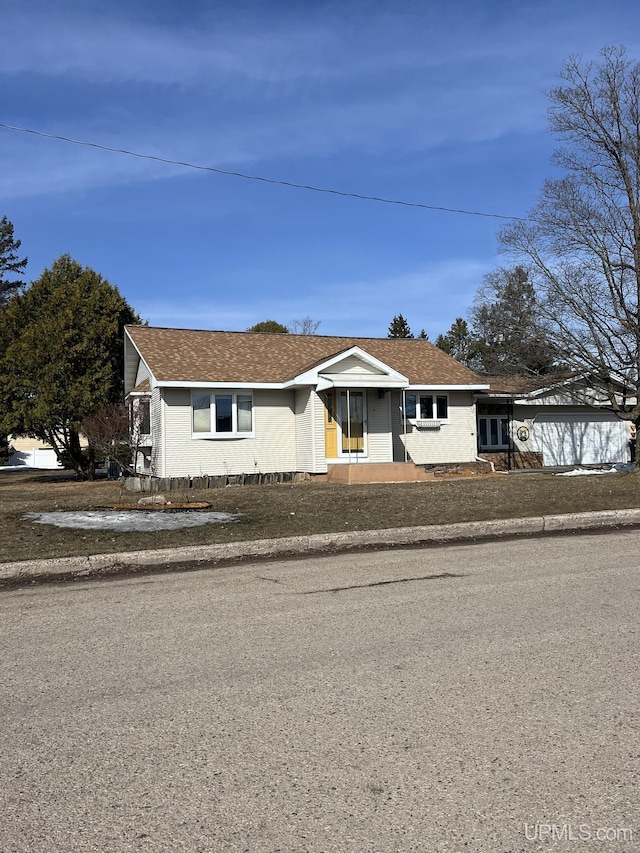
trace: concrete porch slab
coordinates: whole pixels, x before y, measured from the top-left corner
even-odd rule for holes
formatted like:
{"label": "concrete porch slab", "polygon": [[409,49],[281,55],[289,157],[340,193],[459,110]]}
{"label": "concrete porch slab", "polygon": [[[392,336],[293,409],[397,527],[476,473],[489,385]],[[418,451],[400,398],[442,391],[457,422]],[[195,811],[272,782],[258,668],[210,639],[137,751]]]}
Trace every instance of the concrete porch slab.
{"label": "concrete porch slab", "polygon": [[351,484],[411,482],[426,481],[432,481],[436,479],[433,472],[428,472],[412,463],[368,463],[364,462],[353,464],[329,464],[326,478],[328,482]]}

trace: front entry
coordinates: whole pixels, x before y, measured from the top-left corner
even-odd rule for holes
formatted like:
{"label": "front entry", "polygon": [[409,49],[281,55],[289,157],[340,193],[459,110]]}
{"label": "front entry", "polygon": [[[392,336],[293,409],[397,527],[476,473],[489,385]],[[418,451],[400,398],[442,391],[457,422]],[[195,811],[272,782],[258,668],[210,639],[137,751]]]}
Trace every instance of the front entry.
{"label": "front entry", "polygon": [[325,407],[324,416],[325,438],[325,457],[328,459],[334,459],[338,457],[338,430],[336,404],[336,392],[333,388],[323,393]]}
{"label": "front entry", "polygon": [[353,453],[364,455],[365,449],[365,429],[364,396],[362,391],[347,391],[340,391],[340,420],[342,436],[341,450],[343,455],[349,455]]}
{"label": "front entry", "polygon": [[325,455],[327,459],[348,459],[355,455],[359,458],[363,458],[366,454],[366,403],[365,392],[361,391],[341,390],[331,389],[326,391],[324,395],[325,411]]}

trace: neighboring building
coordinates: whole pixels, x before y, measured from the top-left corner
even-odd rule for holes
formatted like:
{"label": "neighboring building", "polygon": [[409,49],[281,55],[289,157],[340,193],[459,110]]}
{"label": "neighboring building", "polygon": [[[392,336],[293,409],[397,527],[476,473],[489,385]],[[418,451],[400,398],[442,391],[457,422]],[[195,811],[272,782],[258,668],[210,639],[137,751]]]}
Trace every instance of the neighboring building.
{"label": "neighboring building", "polygon": [[148,406],[148,433],[141,432],[136,443],[143,460],[138,471],[160,477],[293,472],[324,474],[336,466],[410,462],[421,466],[475,462],[477,454],[475,393],[489,388],[485,381],[427,341],[410,339],[380,339],[204,331],[128,326],[125,333],[125,391],[134,410]]}
{"label": "neighboring building", "polygon": [[491,387],[477,395],[478,429],[478,448],[480,454],[502,468],[592,465],[629,462],[630,458],[631,427],[629,422],[619,419],[595,388],[581,373],[565,373],[541,377],[485,377]]}
{"label": "neighboring building", "polygon": [[53,469],[62,468],[52,447],[48,444],[31,437],[9,436],[9,443],[13,452],[7,464],[11,466],[22,466],[40,469]]}

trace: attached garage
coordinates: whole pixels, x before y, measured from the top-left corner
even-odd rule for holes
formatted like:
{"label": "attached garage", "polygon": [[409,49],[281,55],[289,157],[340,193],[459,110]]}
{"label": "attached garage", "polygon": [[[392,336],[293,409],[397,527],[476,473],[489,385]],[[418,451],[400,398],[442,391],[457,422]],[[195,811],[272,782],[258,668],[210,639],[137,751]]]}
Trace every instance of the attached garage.
{"label": "attached garage", "polygon": [[593,411],[572,414],[562,413],[539,414],[533,419],[532,434],[538,451],[542,453],[544,466],[567,466],[627,462],[629,457],[628,446],[628,424],[609,412]]}

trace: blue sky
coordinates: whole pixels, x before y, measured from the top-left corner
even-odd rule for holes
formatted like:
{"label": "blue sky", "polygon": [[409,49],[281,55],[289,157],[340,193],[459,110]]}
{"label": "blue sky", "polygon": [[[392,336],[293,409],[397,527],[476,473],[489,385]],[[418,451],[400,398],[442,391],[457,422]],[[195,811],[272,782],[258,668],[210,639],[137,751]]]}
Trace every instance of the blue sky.
{"label": "blue sky", "polygon": [[[571,52],[595,59],[601,46],[625,44],[633,57],[640,58],[640,5],[634,0],[549,0],[342,2],[222,2],[199,0],[80,3],[4,0],[0,62],[0,122],[168,158],[283,180],[446,207],[523,217],[532,206],[544,179],[554,174],[549,159],[555,143],[547,131],[545,90],[556,83],[561,63]],[[0,129],[0,214],[9,217],[29,259],[26,279],[33,280],[63,252],[104,274],[151,325],[240,330],[269,317],[286,324],[307,315],[320,322],[319,334],[385,336],[393,314],[403,313],[416,334],[424,327],[432,340],[467,312],[484,274],[507,262],[498,253],[499,220],[341,198],[182,168]]]}

